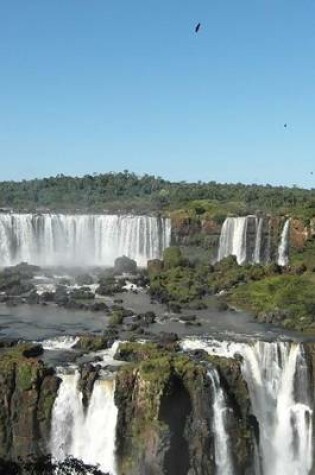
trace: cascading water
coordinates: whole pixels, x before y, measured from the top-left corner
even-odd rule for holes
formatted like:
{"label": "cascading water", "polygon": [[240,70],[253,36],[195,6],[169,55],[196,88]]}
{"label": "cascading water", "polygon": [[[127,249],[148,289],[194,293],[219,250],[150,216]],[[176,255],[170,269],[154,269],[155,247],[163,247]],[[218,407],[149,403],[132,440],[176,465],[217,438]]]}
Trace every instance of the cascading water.
{"label": "cascading water", "polygon": [[187,339],[181,344],[184,350],[202,348],[210,354],[226,357],[233,357],[237,354],[242,355],[242,373],[248,385],[253,413],[256,417],[259,424],[260,437],[258,450],[259,458],[254,474],[271,475],[310,475],[313,464],[312,442],[313,430],[312,421],[313,413],[309,396],[308,380],[302,344],[279,342],[268,343],[259,341],[254,344]]}
{"label": "cascading water", "polygon": [[254,253],[253,258],[253,262],[256,263],[261,263],[263,260],[262,252],[263,232],[264,219],[261,216],[260,218],[256,217],[256,230],[257,228],[255,243]]}
{"label": "cascading water", "polygon": [[148,216],[116,215],[90,215],[34,214],[0,213],[0,266],[13,265],[22,261],[43,266],[48,265],[100,265],[111,266],[117,257],[124,255],[137,261],[137,265],[145,267],[149,259],[160,258],[164,249],[170,245],[171,233],[171,223],[169,219]]}
{"label": "cascading water", "polygon": [[213,427],[215,451],[216,475],[233,475],[233,465],[231,457],[229,437],[226,428],[226,418],[228,409],[226,405],[225,397],[222,387],[221,389],[219,374],[215,368],[211,368],[208,372],[208,376],[211,381],[213,390]]}
{"label": "cascading water", "polygon": [[238,264],[243,264],[246,260],[246,237],[247,221],[247,217],[240,217],[238,218],[226,218],[223,224],[220,237],[218,257],[219,261],[226,257],[230,255],[236,256]]}
{"label": "cascading water", "polygon": [[264,238],[266,218],[249,215],[245,217],[229,217],[224,221],[221,232],[219,244],[218,257],[219,261],[226,257],[232,255],[236,256],[238,264],[251,263],[258,263],[267,262],[269,259],[269,251],[266,240]]}
{"label": "cascading water", "polygon": [[100,470],[116,475],[115,448],[117,413],[117,409],[114,402],[114,380],[96,380],[86,414],[83,407],[82,394],[78,388],[79,374],[76,370],[73,374],[59,373],[62,381],[52,412],[51,443],[51,453],[54,460],[61,462],[70,456],[82,461],[87,464],[99,465]]}
{"label": "cascading water", "polygon": [[290,218],[285,221],[283,229],[281,235],[280,242],[278,250],[278,265],[283,266],[284,266],[288,265],[289,261],[289,246],[290,224]]}
{"label": "cascading water", "polygon": [[44,350],[69,350],[73,348],[79,341],[80,339],[79,337],[65,336],[59,336],[50,339],[42,340],[44,341],[34,342],[40,344],[41,344]]}

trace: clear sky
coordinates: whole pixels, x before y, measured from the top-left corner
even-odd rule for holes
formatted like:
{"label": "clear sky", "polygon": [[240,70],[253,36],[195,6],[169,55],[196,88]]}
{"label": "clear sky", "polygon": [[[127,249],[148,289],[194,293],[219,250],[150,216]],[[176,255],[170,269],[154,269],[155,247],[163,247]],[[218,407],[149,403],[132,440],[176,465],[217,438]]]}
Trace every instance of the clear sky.
{"label": "clear sky", "polygon": [[[63,174],[80,175],[87,173],[128,170],[140,173],[153,173],[173,180],[234,182],[283,184],[315,187],[315,0],[24,0],[2,0],[0,10],[0,179],[19,179]],[[202,24],[199,34],[193,32],[199,20]]]}

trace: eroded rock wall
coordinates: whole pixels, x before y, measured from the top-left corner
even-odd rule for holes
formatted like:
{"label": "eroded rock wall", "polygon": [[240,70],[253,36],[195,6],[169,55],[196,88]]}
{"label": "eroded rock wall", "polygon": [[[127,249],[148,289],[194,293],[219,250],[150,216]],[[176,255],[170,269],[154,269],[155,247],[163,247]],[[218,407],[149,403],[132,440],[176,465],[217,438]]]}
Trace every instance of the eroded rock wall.
{"label": "eroded rock wall", "polygon": [[[134,362],[120,371],[117,376],[115,400],[119,410],[117,433],[117,455],[120,475],[142,474],[149,475],[175,474],[188,475],[215,475],[215,462],[213,412],[213,403],[214,395],[211,381],[207,373],[211,367],[215,367],[220,376],[220,383],[225,391],[228,408],[227,426],[231,441],[233,465],[236,474],[250,473],[253,456],[253,447],[254,429],[251,423],[249,398],[246,384],[241,375],[239,363],[234,360],[204,356],[206,361],[196,361],[184,355],[168,355],[151,347],[147,350],[134,344]],[[129,344],[128,357],[130,362],[131,344]]]}
{"label": "eroded rock wall", "polygon": [[58,389],[59,381],[51,370],[45,368],[43,364],[35,358],[26,358],[23,354],[23,344],[8,350],[3,350],[0,360],[0,458],[15,460],[28,457],[29,455],[40,456],[47,453],[50,436],[51,411]]}

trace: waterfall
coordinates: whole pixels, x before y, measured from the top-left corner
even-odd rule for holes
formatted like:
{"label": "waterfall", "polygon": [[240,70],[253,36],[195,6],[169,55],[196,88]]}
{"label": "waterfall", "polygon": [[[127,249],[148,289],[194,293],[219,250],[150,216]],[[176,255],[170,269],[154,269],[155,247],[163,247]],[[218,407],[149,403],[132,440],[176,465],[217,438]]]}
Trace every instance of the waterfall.
{"label": "waterfall", "polygon": [[216,369],[214,368],[208,371],[208,376],[211,381],[213,390],[213,427],[215,451],[216,475],[233,475],[233,467],[230,450],[229,439],[226,427],[226,416],[228,409],[226,405],[225,396],[222,388],[221,388],[219,375]]}
{"label": "waterfall", "polygon": [[90,215],[34,214],[0,213],[0,266],[14,265],[22,261],[42,266],[61,265],[95,265],[112,266],[116,258],[123,255],[136,260],[139,266],[145,267],[148,259],[161,258],[164,249],[170,245],[171,233],[171,223],[169,219],[149,216],[117,215]]}
{"label": "waterfall", "polygon": [[290,218],[285,221],[283,229],[281,235],[280,242],[278,250],[278,265],[283,266],[284,266],[288,265],[289,261],[289,247],[290,225]]}
{"label": "waterfall", "polygon": [[269,261],[269,252],[264,237],[266,221],[263,217],[259,217],[250,215],[245,217],[227,217],[223,224],[220,237],[218,255],[218,261],[231,255],[237,256],[236,257],[238,264],[251,263],[259,263]]}
{"label": "waterfall", "polygon": [[82,394],[78,389],[79,375],[77,370],[72,374],[59,374],[62,380],[52,413],[51,444],[51,452],[53,459],[61,463],[68,455],[91,465],[99,465],[100,470],[116,475],[115,448],[117,413],[118,412],[114,402],[114,380],[99,380],[95,382],[88,408],[85,414],[82,402]]}
{"label": "waterfall", "polygon": [[240,217],[238,218],[226,218],[223,224],[220,237],[218,259],[219,261],[226,257],[230,255],[236,256],[238,264],[243,264],[246,260],[246,239],[247,217]]}
{"label": "waterfall", "polygon": [[253,261],[254,263],[258,263],[262,262],[262,250],[263,234],[263,230],[264,220],[261,216],[260,218],[256,217],[256,229],[257,229],[255,241],[255,246],[254,250]]}
{"label": "waterfall", "polygon": [[[256,417],[259,424],[260,434],[259,446],[258,448],[262,475],[310,475],[313,465],[312,442],[313,430],[312,423],[313,411],[311,407],[306,366],[302,345],[297,343],[277,342],[270,343],[259,341],[254,344],[186,339],[182,342],[182,346],[184,350],[202,348],[210,354],[226,357],[233,357],[237,354],[242,355],[242,374],[247,383],[249,391],[253,413]],[[255,469],[255,475],[259,475]]]}

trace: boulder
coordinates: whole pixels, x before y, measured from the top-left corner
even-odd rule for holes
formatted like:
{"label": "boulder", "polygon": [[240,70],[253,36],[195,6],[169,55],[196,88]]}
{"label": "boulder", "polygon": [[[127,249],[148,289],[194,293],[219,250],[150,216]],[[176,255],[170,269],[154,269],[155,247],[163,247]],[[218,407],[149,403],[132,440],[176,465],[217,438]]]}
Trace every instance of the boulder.
{"label": "boulder", "polygon": [[114,266],[114,270],[116,274],[120,274],[127,273],[133,274],[137,272],[137,264],[135,260],[131,259],[126,256],[121,256],[123,257],[118,257],[115,261]]}

